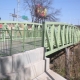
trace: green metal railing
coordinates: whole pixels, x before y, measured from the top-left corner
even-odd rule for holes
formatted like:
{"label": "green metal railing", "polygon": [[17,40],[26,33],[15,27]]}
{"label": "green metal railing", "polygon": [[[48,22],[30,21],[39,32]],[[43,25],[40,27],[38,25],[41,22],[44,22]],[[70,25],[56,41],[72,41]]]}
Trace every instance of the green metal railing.
{"label": "green metal railing", "polygon": [[57,22],[46,22],[42,24],[35,23],[31,23],[15,22],[11,21],[13,22],[5,22],[0,21],[0,24],[4,25],[2,27],[2,29],[0,29],[0,55],[10,55],[21,52],[28,50],[34,49],[35,48],[40,47],[42,46],[46,48],[45,56],[47,56],[54,53],[55,52],[64,48],[75,44],[79,42],[80,40],[80,32],[79,28],[73,25],[65,24]]}
{"label": "green metal railing", "polygon": [[44,40],[44,46],[47,50],[47,53],[46,51],[45,56],[47,56],[53,53],[66,47],[70,46],[79,42],[80,40],[80,31],[78,27],[72,25],[60,23],[58,22],[45,22],[43,26],[44,26],[44,31],[45,29],[44,33],[44,37],[45,35]]}
{"label": "green metal railing", "polygon": [[43,46],[42,45],[42,25],[41,24],[33,23],[28,23],[14,22],[0,22],[0,24],[4,25],[2,27],[2,29],[0,29],[0,54],[1,56],[5,56],[14,54],[19,53],[24,51],[33,49],[39,47]]}

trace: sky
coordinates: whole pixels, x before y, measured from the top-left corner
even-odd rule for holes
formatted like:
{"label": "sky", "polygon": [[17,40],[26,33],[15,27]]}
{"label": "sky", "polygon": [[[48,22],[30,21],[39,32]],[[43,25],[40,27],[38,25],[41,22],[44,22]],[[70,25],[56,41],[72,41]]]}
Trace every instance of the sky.
{"label": "sky", "polygon": [[[75,25],[80,24],[80,0],[53,0],[53,7],[56,9],[60,9],[61,11],[60,15],[57,17],[60,19],[59,22],[67,23],[72,24],[77,24]],[[3,21],[7,21],[5,20],[10,21],[14,19],[12,18],[10,13],[13,13],[14,11],[14,7],[17,15],[17,0],[0,0],[0,16],[2,20]],[[31,21],[30,17],[30,13],[29,12],[24,10],[24,7],[23,0],[20,0],[19,12],[18,13],[20,16],[25,15],[27,15],[29,19],[29,21]],[[23,21],[20,17],[19,20],[19,21]]]}

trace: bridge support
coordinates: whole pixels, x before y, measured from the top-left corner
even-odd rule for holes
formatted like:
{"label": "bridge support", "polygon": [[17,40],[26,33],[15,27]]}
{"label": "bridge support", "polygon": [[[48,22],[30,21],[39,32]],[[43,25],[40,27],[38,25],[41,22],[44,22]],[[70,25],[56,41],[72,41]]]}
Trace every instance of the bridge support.
{"label": "bridge support", "polygon": [[67,80],[70,80],[70,69],[69,71],[70,67],[69,59],[70,57],[70,48],[65,48],[65,76]]}

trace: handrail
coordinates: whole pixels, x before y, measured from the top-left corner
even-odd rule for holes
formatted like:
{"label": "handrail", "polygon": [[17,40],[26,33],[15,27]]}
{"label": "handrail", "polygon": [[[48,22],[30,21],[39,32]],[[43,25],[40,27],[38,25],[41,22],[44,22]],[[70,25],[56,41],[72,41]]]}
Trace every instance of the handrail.
{"label": "handrail", "polygon": [[47,56],[59,50],[74,44],[78,43],[80,40],[80,32],[79,28],[75,26],[70,24],[71,25],[67,24],[58,22],[45,22],[44,25],[45,29],[44,34],[45,38],[44,36],[44,47],[46,48],[47,52],[46,51],[45,56]]}

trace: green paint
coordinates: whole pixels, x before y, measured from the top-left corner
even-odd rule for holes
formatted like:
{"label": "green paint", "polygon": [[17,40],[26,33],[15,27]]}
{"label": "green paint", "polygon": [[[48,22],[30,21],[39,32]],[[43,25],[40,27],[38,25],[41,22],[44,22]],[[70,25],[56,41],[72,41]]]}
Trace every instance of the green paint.
{"label": "green paint", "polygon": [[[46,22],[42,24],[37,23],[23,22],[10,21],[4,22],[6,21],[0,21],[1,24],[3,24],[3,27],[1,33],[2,31],[1,35],[2,35],[0,38],[0,42],[3,41],[9,40],[11,41],[10,43],[11,49],[10,49],[11,51],[9,52],[12,52],[12,48],[13,44],[12,46],[13,41],[17,40],[18,41],[22,40],[23,44],[22,43],[23,49],[24,52],[26,48],[25,49],[25,44],[27,43],[24,43],[28,40],[31,40],[29,41],[33,40],[33,42],[28,42],[32,45],[33,43],[35,49],[37,45],[40,44],[41,44],[42,47],[45,47],[47,52],[45,52],[45,56],[51,55],[53,53],[59,50],[69,46],[77,43],[80,42],[80,29],[75,26],[67,24],[56,22]],[[7,24],[14,24],[13,28],[11,30],[7,28],[10,26]],[[41,38],[42,42],[42,44],[36,41],[38,38]],[[23,24],[23,26],[22,31],[19,25],[22,24]],[[9,39],[5,38],[8,36],[9,36]],[[30,25],[32,26],[30,29]]]}

